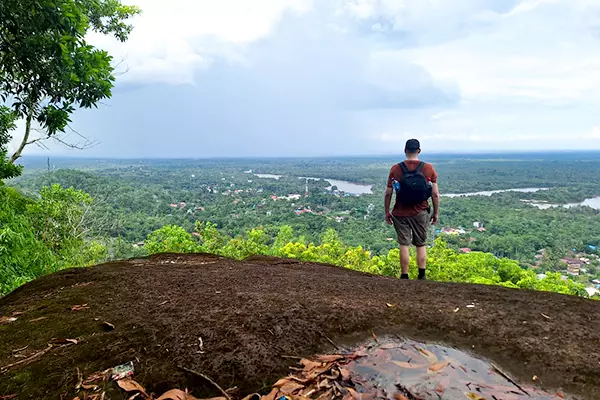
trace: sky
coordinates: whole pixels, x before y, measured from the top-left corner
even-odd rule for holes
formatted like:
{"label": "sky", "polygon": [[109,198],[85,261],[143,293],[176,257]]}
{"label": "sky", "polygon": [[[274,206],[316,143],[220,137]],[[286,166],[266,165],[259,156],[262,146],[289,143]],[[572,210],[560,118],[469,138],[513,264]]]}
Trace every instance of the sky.
{"label": "sky", "polygon": [[[111,99],[102,102],[98,109],[78,111],[73,117],[73,129],[98,143],[86,151],[69,151],[53,144],[48,152],[32,147],[26,154],[63,154],[97,157],[264,157],[357,155],[401,153],[406,139],[420,138],[424,153],[501,151],[506,150],[551,150],[600,149],[600,3],[596,0],[194,0],[126,0],[141,7],[144,13],[135,19],[130,40],[123,44],[99,34],[89,35],[89,42],[112,53],[119,74]],[[77,140],[73,133],[66,140]]]}

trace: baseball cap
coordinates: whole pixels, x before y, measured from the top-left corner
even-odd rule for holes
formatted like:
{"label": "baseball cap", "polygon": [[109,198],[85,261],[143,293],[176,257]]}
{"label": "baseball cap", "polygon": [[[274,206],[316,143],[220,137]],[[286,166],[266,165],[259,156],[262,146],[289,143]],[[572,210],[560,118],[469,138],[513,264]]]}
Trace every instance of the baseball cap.
{"label": "baseball cap", "polygon": [[411,152],[415,152],[419,150],[420,148],[420,142],[416,139],[411,139],[406,142],[405,151]]}

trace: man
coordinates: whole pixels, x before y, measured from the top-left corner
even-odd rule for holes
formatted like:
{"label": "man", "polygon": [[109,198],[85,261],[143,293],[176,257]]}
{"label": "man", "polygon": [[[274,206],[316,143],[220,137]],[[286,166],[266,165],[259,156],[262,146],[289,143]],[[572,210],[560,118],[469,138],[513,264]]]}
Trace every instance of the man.
{"label": "man", "polygon": [[[409,247],[411,243],[416,246],[417,262],[419,270],[418,279],[425,279],[427,250],[426,249],[427,233],[430,223],[437,224],[438,218],[440,196],[437,183],[438,176],[432,165],[418,160],[421,152],[419,140],[411,139],[406,142],[405,150],[406,160],[392,167],[389,174],[384,202],[385,210],[385,219],[387,223],[394,226],[397,233],[400,250],[401,279],[409,279],[409,266],[410,258]],[[390,213],[391,198],[394,191],[396,191],[396,202],[392,212]],[[433,199],[433,212],[430,217],[429,196]]]}

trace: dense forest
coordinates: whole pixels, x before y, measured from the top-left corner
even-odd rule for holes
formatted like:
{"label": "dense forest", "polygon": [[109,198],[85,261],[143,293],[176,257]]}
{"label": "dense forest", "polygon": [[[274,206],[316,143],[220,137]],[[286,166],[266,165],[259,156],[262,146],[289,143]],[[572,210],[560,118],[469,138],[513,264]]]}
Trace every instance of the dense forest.
{"label": "dense forest", "polygon": [[[109,260],[139,256],[164,251],[208,251],[240,259],[250,254],[265,254],[331,263],[374,273],[396,276],[398,272],[397,250],[392,229],[383,223],[382,195],[388,170],[395,160],[387,158],[364,158],[329,160],[92,160],[31,158],[24,160],[25,173],[2,186],[4,221],[19,221],[17,225],[3,224],[2,244],[9,269],[0,280],[4,293],[37,276],[70,266],[84,266]],[[576,172],[579,168],[570,155],[549,154],[523,159],[455,156],[431,158],[439,174],[441,195],[494,190],[537,188],[545,190],[520,192],[512,191],[470,196],[443,197],[439,225],[432,230],[430,262],[432,279],[507,285],[580,294],[598,278],[596,249],[600,241],[600,220],[597,209],[587,206],[561,206],[600,196],[600,187]],[[589,259],[585,272],[565,280],[567,265],[560,259],[576,255]],[[28,260],[22,246],[28,240],[27,248],[44,249],[38,263]],[[587,169],[600,169],[600,155],[577,155],[587,159]],[[501,272],[500,265],[510,266],[510,274]]]}

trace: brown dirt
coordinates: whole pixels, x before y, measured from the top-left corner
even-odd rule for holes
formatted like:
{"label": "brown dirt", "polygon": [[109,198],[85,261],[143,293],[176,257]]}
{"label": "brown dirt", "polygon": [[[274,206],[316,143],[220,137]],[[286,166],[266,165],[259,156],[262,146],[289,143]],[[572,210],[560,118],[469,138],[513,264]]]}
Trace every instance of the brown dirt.
{"label": "brown dirt", "polygon": [[[160,393],[173,388],[189,388],[196,397],[219,395],[210,384],[176,367],[180,365],[207,374],[224,387],[239,386],[241,394],[262,391],[286,373],[295,360],[280,357],[284,355],[304,356],[333,350],[328,338],[337,344],[350,346],[366,339],[374,332],[378,335],[397,333],[419,340],[429,340],[467,350],[490,359],[518,378],[531,383],[532,376],[537,375],[546,388],[557,388],[592,399],[600,399],[600,302],[555,294],[487,286],[399,280],[360,273],[336,267],[256,256],[242,263],[210,255],[158,255],[150,258],[111,263],[90,268],[68,270],[31,282],[0,300],[0,316],[11,316],[13,312],[24,312],[15,322],[0,324],[0,368],[21,359],[14,354],[31,355],[46,348],[52,338],[77,338],[81,343],[52,349],[27,366],[18,366],[0,374],[0,396],[19,393],[19,398],[73,399],[78,369],[84,376],[133,360],[136,366],[135,378],[151,392]],[[119,389],[107,393],[111,399],[127,398]],[[90,309],[71,311],[72,306],[86,303]],[[102,321],[114,324],[114,331],[103,330]],[[199,336],[203,342],[204,353],[199,353]],[[464,307],[473,303],[475,308]]]}

